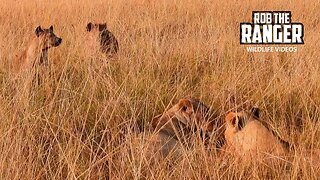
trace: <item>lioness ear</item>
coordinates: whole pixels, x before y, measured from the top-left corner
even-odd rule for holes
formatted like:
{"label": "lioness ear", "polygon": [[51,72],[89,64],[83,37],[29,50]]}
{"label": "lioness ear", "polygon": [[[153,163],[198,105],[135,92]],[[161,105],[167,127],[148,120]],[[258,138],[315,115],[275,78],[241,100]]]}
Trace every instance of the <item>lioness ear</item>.
{"label": "lioness ear", "polygon": [[38,26],[35,31],[36,36],[39,37],[40,35],[43,31],[41,27],[42,26]]}
{"label": "lioness ear", "polygon": [[236,123],[236,113],[232,112],[230,112],[226,115],[225,119],[226,123],[227,123],[233,126],[234,127]]}
{"label": "lioness ear", "polygon": [[53,32],[53,28],[52,24],[49,28],[49,31],[52,32]]}
{"label": "lioness ear", "polygon": [[229,112],[231,113],[228,113],[225,119],[226,123],[230,124],[233,128],[238,128],[236,129],[240,130],[245,126],[245,122],[244,117],[233,112]]}
{"label": "lioness ear", "polygon": [[255,118],[259,118],[260,116],[260,109],[258,107],[254,107],[251,109],[251,113]]}
{"label": "lioness ear", "polygon": [[103,31],[103,30],[107,29],[107,27],[106,23],[102,23],[104,24],[99,24],[99,31]]}
{"label": "lioness ear", "polygon": [[86,29],[89,33],[92,29],[93,27],[93,24],[90,22],[89,22],[86,27]]}
{"label": "lioness ear", "polygon": [[185,112],[188,113],[192,113],[193,110],[192,105],[190,101],[191,100],[185,99],[180,99],[178,104],[180,109]]}

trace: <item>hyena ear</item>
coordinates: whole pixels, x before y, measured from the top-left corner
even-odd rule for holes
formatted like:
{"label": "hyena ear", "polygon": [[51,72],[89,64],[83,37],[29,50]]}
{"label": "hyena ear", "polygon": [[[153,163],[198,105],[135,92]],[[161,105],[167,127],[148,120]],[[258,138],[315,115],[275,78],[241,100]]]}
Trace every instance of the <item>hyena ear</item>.
{"label": "hyena ear", "polygon": [[93,27],[93,24],[90,22],[89,22],[86,27],[86,29],[89,33],[92,29]]}
{"label": "hyena ear", "polygon": [[180,99],[178,105],[179,103],[179,107],[182,111],[187,113],[190,114],[192,113],[193,109],[191,101],[187,99]]}
{"label": "hyena ear", "polygon": [[42,26],[38,26],[35,31],[36,36],[39,37],[40,35],[43,31],[41,27]]}
{"label": "hyena ear", "polygon": [[104,24],[99,24],[99,31],[103,31],[103,30],[107,29],[107,27],[106,23],[102,23]]}
{"label": "hyena ear", "polygon": [[260,109],[257,107],[253,107],[251,110],[251,114],[256,118],[260,118]]}
{"label": "hyena ear", "polygon": [[53,32],[53,28],[52,24],[49,28],[49,31],[52,32]]}

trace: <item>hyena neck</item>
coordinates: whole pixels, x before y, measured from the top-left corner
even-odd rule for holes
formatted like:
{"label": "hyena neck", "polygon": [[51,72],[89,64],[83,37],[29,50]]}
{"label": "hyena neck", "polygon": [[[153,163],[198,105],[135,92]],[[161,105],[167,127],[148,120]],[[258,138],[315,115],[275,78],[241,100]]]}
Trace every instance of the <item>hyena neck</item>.
{"label": "hyena neck", "polygon": [[37,62],[43,63],[41,62],[47,62],[48,56],[48,49],[43,49],[44,45],[40,38],[36,38],[34,39],[33,39],[28,47],[27,52],[27,59],[28,63],[33,65]]}

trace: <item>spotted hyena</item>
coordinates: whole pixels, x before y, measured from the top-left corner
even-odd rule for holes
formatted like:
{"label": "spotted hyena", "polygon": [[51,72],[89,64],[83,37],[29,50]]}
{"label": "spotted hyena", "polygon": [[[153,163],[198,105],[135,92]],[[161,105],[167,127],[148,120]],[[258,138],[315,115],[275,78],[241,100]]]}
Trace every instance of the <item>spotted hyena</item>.
{"label": "spotted hyena", "polygon": [[91,48],[95,50],[100,50],[101,52],[111,56],[117,53],[119,49],[119,47],[118,42],[116,38],[107,28],[107,27],[106,23],[93,23],[91,22],[87,24],[86,29],[88,33],[88,38],[86,43],[89,44],[89,48]]}
{"label": "spotted hyena", "polygon": [[33,67],[37,65],[43,64],[47,64],[48,62],[48,50],[52,47],[56,47],[60,45],[62,41],[62,39],[54,34],[53,26],[51,26],[47,29],[42,29],[40,25],[35,29],[35,33],[34,36],[27,47],[21,54],[21,55],[16,58],[13,63],[13,68],[14,72],[18,73],[22,71],[29,70]]}

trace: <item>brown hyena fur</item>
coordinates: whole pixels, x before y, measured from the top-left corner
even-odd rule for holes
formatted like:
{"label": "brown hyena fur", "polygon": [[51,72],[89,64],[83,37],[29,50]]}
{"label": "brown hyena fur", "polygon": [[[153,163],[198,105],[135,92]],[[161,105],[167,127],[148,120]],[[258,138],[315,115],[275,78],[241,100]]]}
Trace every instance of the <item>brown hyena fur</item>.
{"label": "brown hyena fur", "polygon": [[40,84],[44,86],[47,96],[50,97],[51,93],[50,87],[50,83],[41,83],[45,79],[46,75],[43,75],[51,72],[47,70],[48,61],[48,50],[52,47],[56,47],[60,45],[62,41],[62,39],[54,34],[53,27],[52,25],[47,29],[42,29],[40,25],[35,29],[35,33],[27,47],[17,58],[13,60],[12,65],[12,81],[14,88],[17,93],[16,99],[18,100],[17,104],[22,105],[21,109],[27,108],[29,103],[30,92],[33,92],[31,88],[38,88]]}
{"label": "brown hyena fur", "polygon": [[35,35],[31,40],[28,46],[13,62],[13,72],[18,73],[22,71],[29,70],[33,67],[42,64],[47,64],[48,62],[48,50],[52,47],[56,47],[60,45],[62,41],[62,39],[54,34],[53,30],[53,26],[49,26],[51,27],[47,29],[43,29],[39,25],[35,30]]}
{"label": "brown hyena fur", "polygon": [[118,42],[116,38],[107,28],[107,27],[106,23],[91,23],[91,22],[87,24],[86,29],[88,33],[89,37],[90,38],[86,40],[90,42],[86,42],[91,45],[90,49],[91,48],[100,50],[101,52],[111,56],[118,53],[119,47]]}

